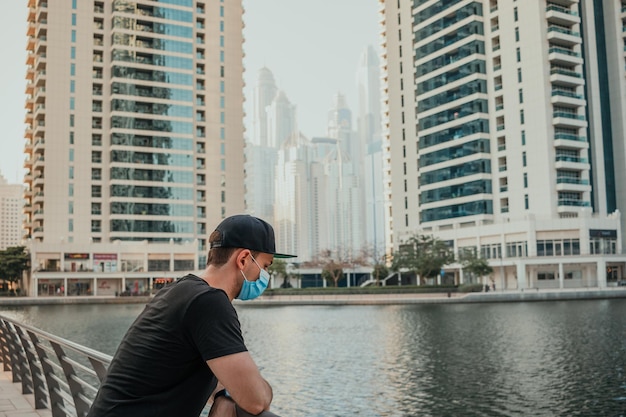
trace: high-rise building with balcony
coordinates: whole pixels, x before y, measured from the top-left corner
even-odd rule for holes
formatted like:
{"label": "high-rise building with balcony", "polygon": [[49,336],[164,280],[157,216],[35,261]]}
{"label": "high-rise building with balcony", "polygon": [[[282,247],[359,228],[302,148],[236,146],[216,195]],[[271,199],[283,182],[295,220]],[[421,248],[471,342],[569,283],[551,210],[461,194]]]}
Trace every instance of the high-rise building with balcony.
{"label": "high-rise building with balcony", "polygon": [[[193,257],[183,262],[171,259],[177,270],[203,267],[207,249],[206,241],[214,225],[223,217],[244,211],[243,100],[243,11],[241,1],[195,0],[109,0],[53,2],[29,0],[26,121],[26,237],[43,253],[56,247],[61,265],[68,253],[79,253],[89,261],[83,268],[92,269],[98,246],[120,241],[130,253],[134,244],[179,244],[194,245]],[[147,271],[170,271],[170,255],[162,254],[140,265]],[[35,264],[51,264],[44,258],[33,260]],[[123,261],[117,253],[118,270]]]}
{"label": "high-rise building with balcony", "polygon": [[[397,248],[412,233],[432,234],[447,242],[458,253],[469,250],[489,259],[496,270],[491,278],[502,288],[602,286],[621,280],[626,273],[622,251],[624,236],[621,215],[626,209],[624,171],[625,76],[623,28],[626,24],[626,7],[623,1],[540,0],[531,2],[511,0],[402,1],[381,3],[384,43],[386,126],[389,242]],[[458,265],[446,272],[445,279],[463,282],[463,274]],[[402,55],[410,55],[410,65]],[[406,86],[408,72],[412,83]]]}

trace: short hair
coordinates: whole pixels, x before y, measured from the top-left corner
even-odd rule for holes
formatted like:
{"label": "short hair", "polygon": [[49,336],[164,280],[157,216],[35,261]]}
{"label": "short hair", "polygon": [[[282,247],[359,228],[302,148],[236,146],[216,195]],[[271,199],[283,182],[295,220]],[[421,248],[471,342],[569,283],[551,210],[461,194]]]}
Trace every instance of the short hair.
{"label": "short hair", "polygon": [[[214,247],[209,249],[207,260],[207,265],[210,265],[218,267],[223,265],[227,263],[230,258],[235,251],[242,248],[228,247]],[[211,233],[209,240],[209,248],[211,243],[217,241],[222,241],[221,231],[216,230]],[[253,257],[257,257],[260,252],[256,251],[251,251]]]}
{"label": "short hair", "polygon": [[[233,253],[237,248],[225,247],[215,247],[209,249],[207,261],[207,265],[212,265],[218,267],[226,264],[229,259]],[[219,241],[221,240],[221,233],[216,230],[211,233],[209,240],[209,247],[212,242]]]}

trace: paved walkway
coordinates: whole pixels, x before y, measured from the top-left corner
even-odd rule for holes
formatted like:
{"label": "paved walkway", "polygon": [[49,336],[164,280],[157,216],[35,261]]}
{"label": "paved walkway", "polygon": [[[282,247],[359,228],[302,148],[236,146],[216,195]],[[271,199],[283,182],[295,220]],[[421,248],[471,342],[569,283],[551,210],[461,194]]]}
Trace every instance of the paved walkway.
{"label": "paved walkway", "polygon": [[0,417],[51,417],[51,413],[49,409],[35,410],[34,405],[34,396],[31,394],[23,395],[21,392],[21,383],[13,383],[11,373],[9,372],[0,371]]}

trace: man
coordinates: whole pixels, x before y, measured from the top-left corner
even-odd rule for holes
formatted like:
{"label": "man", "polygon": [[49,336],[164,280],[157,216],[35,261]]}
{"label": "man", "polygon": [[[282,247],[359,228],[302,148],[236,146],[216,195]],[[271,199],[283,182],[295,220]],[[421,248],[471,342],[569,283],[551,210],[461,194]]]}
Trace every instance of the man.
{"label": "man", "polygon": [[190,274],[160,290],[134,322],[121,342],[89,412],[88,417],[110,417],[117,416],[140,417],[171,417],[198,416],[213,393],[214,402],[209,416],[262,415],[274,415],[268,411],[272,400],[272,388],[262,377],[244,343],[237,314],[231,302],[235,297],[244,300],[256,298],[264,291],[269,282],[268,268],[275,257],[294,257],[276,253],[274,232],[271,226],[261,219],[247,215],[236,215],[223,220],[209,238],[210,248],[206,268],[200,277]]}

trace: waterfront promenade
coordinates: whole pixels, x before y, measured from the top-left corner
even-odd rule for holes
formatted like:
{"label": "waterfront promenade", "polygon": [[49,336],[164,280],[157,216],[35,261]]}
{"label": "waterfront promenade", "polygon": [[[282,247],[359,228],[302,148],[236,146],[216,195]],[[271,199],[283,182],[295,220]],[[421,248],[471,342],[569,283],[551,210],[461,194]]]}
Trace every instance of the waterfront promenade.
{"label": "waterfront promenade", "polygon": [[48,409],[35,410],[34,403],[34,397],[32,394],[22,395],[22,387],[21,383],[13,383],[11,372],[0,371],[0,417],[51,417],[53,413]]}
{"label": "waterfront promenade", "polygon": [[[609,287],[604,289],[592,288],[552,289],[500,290],[487,292],[465,293],[395,293],[365,294],[308,294],[304,290],[302,295],[264,295],[255,300],[247,301],[234,300],[235,305],[248,305],[252,306],[275,305],[382,305],[405,304],[436,304],[508,302],[543,301],[597,299],[626,298],[626,287]],[[77,304],[144,304],[151,300],[149,296],[126,297],[104,296],[71,296],[63,297],[52,296],[48,297],[0,297],[0,309],[4,306],[35,305]]]}

